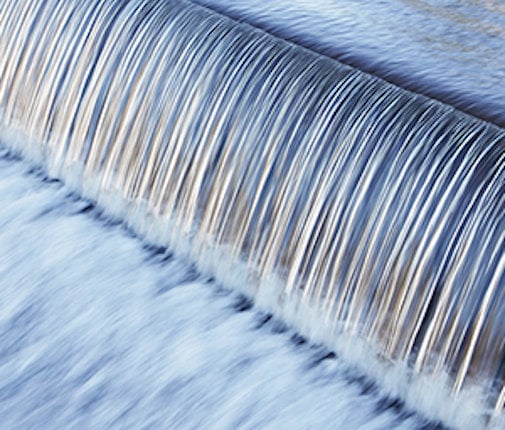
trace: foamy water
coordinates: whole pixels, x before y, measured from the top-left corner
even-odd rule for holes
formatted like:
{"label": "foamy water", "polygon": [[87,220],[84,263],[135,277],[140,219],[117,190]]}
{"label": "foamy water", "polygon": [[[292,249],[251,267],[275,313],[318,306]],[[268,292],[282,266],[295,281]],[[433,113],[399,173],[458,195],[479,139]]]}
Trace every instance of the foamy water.
{"label": "foamy water", "polygon": [[[9,429],[44,409],[33,421],[33,427],[96,427],[337,428],[424,426],[421,416],[459,428],[480,428],[491,415],[503,417],[503,317],[505,266],[503,219],[505,164],[503,130],[254,29],[184,1],[9,2],[0,19],[0,70],[0,133],[7,148],[20,150],[25,162],[5,159],[7,176],[5,190],[5,234],[6,289],[6,357],[14,357],[14,370],[6,367],[4,398]],[[263,356],[265,338],[273,341],[272,359],[255,367]],[[24,163],[34,163],[66,185],[50,180]],[[75,417],[92,417],[96,422],[74,422]]]}
{"label": "foamy water", "polygon": [[[91,419],[90,428],[144,428],[143,422],[159,417],[145,428],[350,428],[379,429],[402,428],[425,429],[502,429],[504,415],[490,410],[485,403],[486,394],[476,386],[451,396],[451,378],[444,374],[432,376],[413,373],[408,365],[379,358],[378,348],[358,335],[333,334],[330,325],[323,326],[316,308],[302,308],[293,300],[278,306],[275,281],[254,298],[257,309],[250,309],[253,304],[248,298],[256,288],[256,280],[250,279],[245,268],[226,258],[227,249],[218,247],[212,251],[189,246],[188,240],[166,221],[130,208],[128,202],[113,193],[105,193],[91,180],[79,182],[81,171],[78,164],[66,170],[65,184],[46,175],[43,155],[36,143],[20,130],[0,128],[2,163],[7,186],[0,188],[0,195],[24,202],[14,207],[12,224],[22,229],[34,223],[23,243],[13,227],[3,230],[12,232],[10,239],[0,238],[0,244],[21,246],[17,261],[36,280],[33,289],[44,276],[32,270],[46,267],[38,259],[52,261],[53,275],[76,308],[72,315],[64,316],[71,309],[61,305],[57,297],[53,314],[55,327],[77,324],[76,332],[82,331],[78,322],[85,320],[92,345],[83,344],[90,363],[77,365],[94,369],[107,361],[101,375],[114,386],[118,368],[129,370],[139,388],[136,397],[142,406],[136,421],[117,421],[109,418],[132,408],[132,389],[119,384],[113,393],[128,404],[122,412],[109,405],[105,395],[92,396],[105,410],[90,417],[86,411],[80,419]],[[173,380],[183,387],[187,400],[164,404],[173,412],[167,413],[144,407],[158,388],[159,369],[168,370]],[[24,397],[7,407],[8,415],[14,413],[11,425],[24,422],[34,409]],[[109,332],[109,337],[100,344],[132,354],[122,357],[118,364],[102,358],[101,346],[93,341]],[[152,333],[144,334],[146,322],[158,319],[155,323],[177,337],[161,340],[152,332],[155,347],[144,345]],[[16,383],[7,383],[7,392],[23,392],[13,388],[25,382],[29,398],[36,384],[22,370]],[[84,409],[63,403],[60,411],[73,429],[75,417]],[[33,428],[40,428],[41,423],[53,424],[49,417],[59,417],[58,412],[33,416]],[[36,369],[47,367],[39,354],[30,349],[25,353]],[[81,338],[70,333],[60,344],[63,351]],[[164,298],[180,293],[185,297],[160,308]],[[67,361],[67,354],[51,362],[55,372]],[[27,305],[10,314],[14,320],[32,305],[29,299]],[[29,329],[39,326],[32,314],[27,314]],[[18,335],[9,323],[7,330],[15,343]],[[88,305],[82,306],[76,298],[76,290]],[[117,329],[105,328],[111,320],[119,324]],[[118,336],[123,340],[116,346],[108,340]],[[203,416],[193,417],[196,402]],[[98,198],[98,204],[81,197],[91,195]],[[264,357],[258,368],[248,365]],[[216,379],[208,380],[207,373],[217,372]],[[230,383],[237,387],[224,397]],[[184,319],[171,319],[175,310]],[[170,242],[171,250],[157,244]],[[119,370],[120,377],[129,379],[125,371]],[[215,275],[225,286],[217,283],[209,274]],[[94,291],[97,304],[89,304]],[[28,245],[35,248],[32,252],[25,250]],[[11,258],[12,251],[1,253]],[[81,429],[89,424],[78,422]],[[214,394],[206,394],[207,386]],[[151,375],[152,383],[144,375]]]}
{"label": "foamy water", "polygon": [[158,253],[130,234],[124,227],[100,217],[100,213],[59,183],[51,181],[25,163],[13,160],[3,148],[0,153],[0,292],[0,429],[81,428],[207,428],[224,429],[247,428],[311,428],[414,429],[426,424],[422,418],[382,397],[374,386],[362,379],[322,348],[305,344],[283,325],[257,310],[249,308],[249,303],[198,274],[189,262],[180,260],[168,251]]}

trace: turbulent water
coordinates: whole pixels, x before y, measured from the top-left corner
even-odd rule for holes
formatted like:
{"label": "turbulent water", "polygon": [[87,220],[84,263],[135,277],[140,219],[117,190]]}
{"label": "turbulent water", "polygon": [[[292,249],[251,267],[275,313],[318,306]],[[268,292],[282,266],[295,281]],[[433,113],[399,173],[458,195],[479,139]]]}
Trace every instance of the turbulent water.
{"label": "turbulent water", "polygon": [[[43,186],[43,192],[66,195],[70,190],[90,200],[68,199],[40,210],[44,216],[32,218],[38,194],[29,195],[6,233],[21,237],[14,227],[35,226],[28,235],[57,237],[54,227],[67,239],[33,253],[44,260],[29,263],[29,239],[18,257],[26,261],[21,278],[52,261],[67,289],[38,299],[58,302],[71,295],[78,309],[63,323],[71,307],[39,313],[16,294],[6,304],[14,308],[5,332],[12,352],[27,339],[27,360],[15,379],[5,384],[5,404],[14,422],[25,416],[23,386],[29,397],[47,368],[67,383],[74,371],[62,359],[46,365],[31,340],[41,338],[40,346],[48,346],[42,331],[51,320],[67,334],[69,362],[83,318],[98,321],[87,328],[108,338],[103,371],[84,397],[101,410],[96,426],[111,426],[120,408],[133,410],[131,419],[158,420],[170,427],[179,421],[188,427],[205,425],[202,415],[216,428],[277,425],[272,413],[265,419],[264,410],[276,410],[281,427],[334,427],[347,422],[347,404],[357,397],[346,393],[343,407],[319,416],[282,395],[294,392],[280,381],[267,385],[270,392],[255,396],[233,391],[236,383],[217,375],[226,388],[212,389],[224,409],[217,408],[211,394],[200,398],[193,393],[215,382],[201,369],[220,355],[200,348],[221,338],[223,355],[234,360],[244,344],[257,344],[262,352],[262,340],[248,339],[248,329],[240,325],[235,343],[231,332],[214,332],[215,321],[228,318],[262,319],[254,312],[234,314],[230,308],[248,309],[252,298],[259,308],[288,324],[312,343],[326,345],[360,376],[317,379],[325,391],[339,381],[341,389],[363,391],[356,404],[372,402],[370,414],[353,405],[356,425],[391,427],[385,417],[400,425],[422,426],[422,420],[409,411],[464,429],[502,421],[505,398],[505,321],[505,130],[432,100],[409,92],[343,64],[186,1],[112,0],[27,1],[0,2],[0,131],[4,145],[66,185]],[[160,374],[159,357],[173,352],[170,338],[189,325],[175,363],[173,391],[185,393],[171,411],[153,412]],[[97,299],[88,308],[69,291],[79,291],[82,279],[104,276],[110,269],[115,285],[94,290]],[[115,379],[145,373],[145,390],[135,397],[128,385],[115,387]],[[104,262],[100,269],[82,272],[78,252],[60,251],[72,246]],[[125,345],[152,322],[164,337],[154,346],[144,340]],[[130,244],[126,254],[143,262],[116,266],[112,263],[122,249],[113,235]],[[67,387],[70,394],[50,397],[71,414],[79,415],[67,401],[80,386]],[[144,270],[160,293],[145,304]],[[219,298],[217,284],[242,292],[249,298]],[[79,237],[64,227],[77,219],[87,223]],[[17,316],[26,308],[25,331],[16,331]],[[138,242],[127,234],[134,234],[152,245],[143,255]],[[177,311],[158,307],[175,294]],[[50,227],[37,224],[56,214],[62,217]],[[309,380],[313,370],[305,369],[291,379]],[[218,369],[233,373],[237,366],[226,360]],[[187,316],[185,321],[162,319],[179,312]],[[333,398],[311,402],[316,411]],[[301,361],[307,360],[315,347],[305,347]],[[286,358],[297,362],[300,352],[293,349]],[[246,377],[250,360],[236,371]],[[102,355],[93,345],[88,360]],[[19,176],[13,183],[31,180],[35,191],[35,179]],[[279,406],[264,406],[268,402],[280,396]],[[202,274],[218,279],[206,286]],[[116,397],[131,405],[115,407]],[[5,159],[6,172],[16,164]],[[177,302],[180,293],[191,303]],[[274,379],[267,370],[260,378]],[[61,411],[57,419],[71,419]],[[123,221],[123,231],[113,220]],[[84,419],[91,417],[82,406]]]}
{"label": "turbulent water", "polygon": [[401,406],[399,402],[383,397],[377,388],[323,348],[310,346],[270,316],[253,309],[244,298],[223,289],[215,282],[199,275],[189,263],[174,256],[170,251],[147,245],[57,182],[49,181],[42,172],[16,160],[0,147],[0,381],[0,429],[6,429],[127,429],[268,429],[349,428],[366,430],[436,428],[436,423],[430,423]]}

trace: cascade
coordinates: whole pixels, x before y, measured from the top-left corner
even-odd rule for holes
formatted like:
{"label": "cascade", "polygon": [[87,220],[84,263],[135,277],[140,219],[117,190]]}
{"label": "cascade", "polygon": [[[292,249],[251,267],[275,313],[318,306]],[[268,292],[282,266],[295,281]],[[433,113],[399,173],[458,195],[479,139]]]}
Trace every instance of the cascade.
{"label": "cascade", "polygon": [[409,374],[447,378],[453,396],[476,387],[494,415],[502,414],[505,401],[505,132],[501,128],[462,113],[452,107],[395,86],[360,71],[183,0],[83,0],[55,1],[19,0],[0,3],[0,123],[3,135],[23,134],[18,150],[125,222],[153,242],[178,247],[197,261],[201,269],[217,276],[223,283],[240,289],[311,337],[347,354],[337,339],[353,339],[371,347],[382,361],[405,364]]}

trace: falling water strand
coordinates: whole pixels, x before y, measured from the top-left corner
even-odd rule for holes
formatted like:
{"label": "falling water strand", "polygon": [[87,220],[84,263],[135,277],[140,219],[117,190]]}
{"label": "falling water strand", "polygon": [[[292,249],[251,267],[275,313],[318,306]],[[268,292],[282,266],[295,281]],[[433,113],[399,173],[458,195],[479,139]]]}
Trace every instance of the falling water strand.
{"label": "falling water strand", "polygon": [[32,143],[23,149],[28,157],[35,152],[50,174],[61,178],[154,241],[173,244],[176,239],[184,239],[187,251],[206,269],[219,275],[225,284],[230,268],[243,271],[246,291],[309,334],[334,346],[332,340],[344,332],[369,343],[384,360],[407,364],[415,373],[435,376],[448,373],[455,396],[465,388],[478,386],[486,403],[501,415],[505,400],[505,131],[432,101],[184,1],[115,0],[29,1],[2,1],[0,19],[0,102],[2,130],[22,130]]}

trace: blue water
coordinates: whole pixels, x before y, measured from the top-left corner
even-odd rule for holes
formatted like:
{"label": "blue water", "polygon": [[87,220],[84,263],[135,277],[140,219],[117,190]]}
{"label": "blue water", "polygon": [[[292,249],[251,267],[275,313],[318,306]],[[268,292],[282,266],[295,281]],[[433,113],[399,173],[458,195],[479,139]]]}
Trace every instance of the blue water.
{"label": "blue water", "polygon": [[257,0],[193,0],[265,29],[272,33],[304,45],[409,89],[449,103],[462,110],[501,126],[505,126],[505,23],[505,3],[501,0],[337,0],[277,0],[273,2]]}
{"label": "blue water", "polygon": [[[431,386],[424,386],[423,398],[432,399],[430,421],[384,391],[335,354],[299,336],[295,331],[195,269],[194,262],[167,249],[150,246],[120,222],[104,215],[99,209],[24,160],[18,159],[1,147],[0,158],[0,429],[99,428],[330,429],[433,429],[443,427],[435,419],[444,415],[445,401]],[[307,2],[215,2],[212,6],[278,34],[415,90],[439,98],[477,116],[503,125],[502,87],[504,70],[501,64],[503,16],[499,2],[462,3],[460,8],[425,2],[390,1],[383,2],[319,1],[317,8]],[[462,428],[475,428],[474,422],[466,422],[455,413],[448,420]],[[398,378],[399,392],[409,381]],[[6,139],[5,147],[17,146]]]}
{"label": "blue water", "polygon": [[0,425],[0,429],[238,429],[416,429],[428,423],[423,418],[404,408],[323,348],[307,343],[281,323],[255,309],[246,301],[195,272],[189,261],[183,261],[166,250],[149,247],[119,224],[101,216],[98,210],[72,193],[59,182],[51,181],[39,171],[16,159],[0,148]]}

